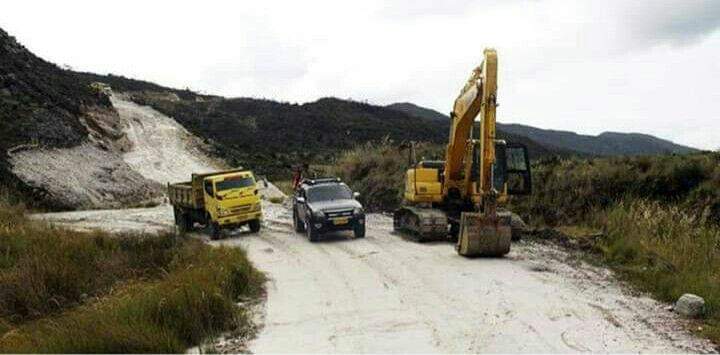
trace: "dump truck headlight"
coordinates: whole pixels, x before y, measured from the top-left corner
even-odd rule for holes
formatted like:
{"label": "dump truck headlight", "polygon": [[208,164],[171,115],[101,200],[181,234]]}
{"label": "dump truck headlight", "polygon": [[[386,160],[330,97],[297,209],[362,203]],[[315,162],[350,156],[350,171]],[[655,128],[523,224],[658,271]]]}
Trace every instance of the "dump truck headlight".
{"label": "dump truck headlight", "polygon": [[222,217],[230,214],[230,210],[223,209],[222,207],[218,206],[217,205],[216,209],[218,216]]}

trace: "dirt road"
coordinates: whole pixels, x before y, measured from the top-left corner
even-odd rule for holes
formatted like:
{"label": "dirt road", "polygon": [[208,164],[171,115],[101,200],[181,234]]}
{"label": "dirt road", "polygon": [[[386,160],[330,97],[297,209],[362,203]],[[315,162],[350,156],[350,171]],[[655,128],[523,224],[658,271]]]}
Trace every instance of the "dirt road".
{"label": "dirt road", "polygon": [[[259,321],[264,324],[257,338],[249,344],[253,352],[614,352],[705,352],[713,350],[710,344],[683,331],[683,322],[661,304],[645,297],[632,295],[622,289],[607,270],[590,266],[558,248],[529,242],[516,243],[508,257],[497,259],[468,259],[458,256],[449,243],[416,244],[391,233],[391,219],[375,214],[368,217],[369,228],[366,239],[354,240],[350,234],[337,234],[317,243],[310,243],[303,236],[292,232],[287,208],[267,203],[265,228],[258,236],[240,231],[214,244],[245,247],[257,267],[269,274],[268,297]],[[168,205],[150,209],[78,212],[43,215],[39,217],[79,228],[102,228],[112,230],[158,230],[172,227],[172,214]]]}

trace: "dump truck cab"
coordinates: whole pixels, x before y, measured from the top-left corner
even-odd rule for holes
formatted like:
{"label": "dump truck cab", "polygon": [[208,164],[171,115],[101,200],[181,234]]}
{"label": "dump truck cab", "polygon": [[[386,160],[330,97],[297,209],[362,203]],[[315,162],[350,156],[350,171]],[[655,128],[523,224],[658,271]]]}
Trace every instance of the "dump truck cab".
{"label": "dump truck cab", "polygon": [[221,227],[240,224],[253,220],[262,220],[261,201],[257,184],[252,172],[248,171],[209,176],[203,180],[203,196],[207,212],[210,214],[211,220],[217,222]]}
{"label": "dump truck cab", "polygon": [[191,181],[168,185],[168,195],[174,211],[176,225],[181,232],[191,230],[195,223],[203,224],[213,239],[219,238],[222,229],[237,227],[248,225],[252,232],[259,232],[263,216],[259,187],[255,177],[251,171],[240,168],[232,170],[200,174],[192,174]]}

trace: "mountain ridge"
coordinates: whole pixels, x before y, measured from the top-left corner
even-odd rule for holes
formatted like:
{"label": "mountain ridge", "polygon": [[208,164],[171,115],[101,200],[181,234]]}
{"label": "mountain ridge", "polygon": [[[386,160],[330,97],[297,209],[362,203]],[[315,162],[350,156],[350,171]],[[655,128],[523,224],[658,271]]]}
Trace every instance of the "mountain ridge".
{"label": "mountain ridge", "polygon": [[[580,134],[575,132],[563,130],[544,129],[526,125],[513,123],[503,123],[497,122],[497,128],[498,132],[526,137],[545,146],[578,152],[584,154],[598,156],[629,155],[652,155],[672,153],[678,153],[682,154],[698,151],[698,149],[681,145],[649,134],[633,132],[629,133],[608,131],[597,135]],[[436,121],[449,121],[449,116],[432,109],[427,108],[407,102],[389,104],[385,107],[421,117]]]}

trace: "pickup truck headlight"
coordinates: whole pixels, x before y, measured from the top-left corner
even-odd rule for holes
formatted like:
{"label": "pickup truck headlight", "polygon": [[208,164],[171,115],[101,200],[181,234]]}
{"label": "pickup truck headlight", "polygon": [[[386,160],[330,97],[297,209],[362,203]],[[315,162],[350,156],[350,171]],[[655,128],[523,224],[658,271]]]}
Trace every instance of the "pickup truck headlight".
{"label": "pickup truck headlight", "polygon": [[356,207],[355,209],[354,207],[353,214],[356,215],[360,215],[364,214],[364,210],[360,207]]}
{"label": "pickup truck headlight", "polygon": [[324,212],[320,211],[315,211],[310,214],[312,215],[314,219],[319,220],[321,220],[325,218],[325,216]]}

